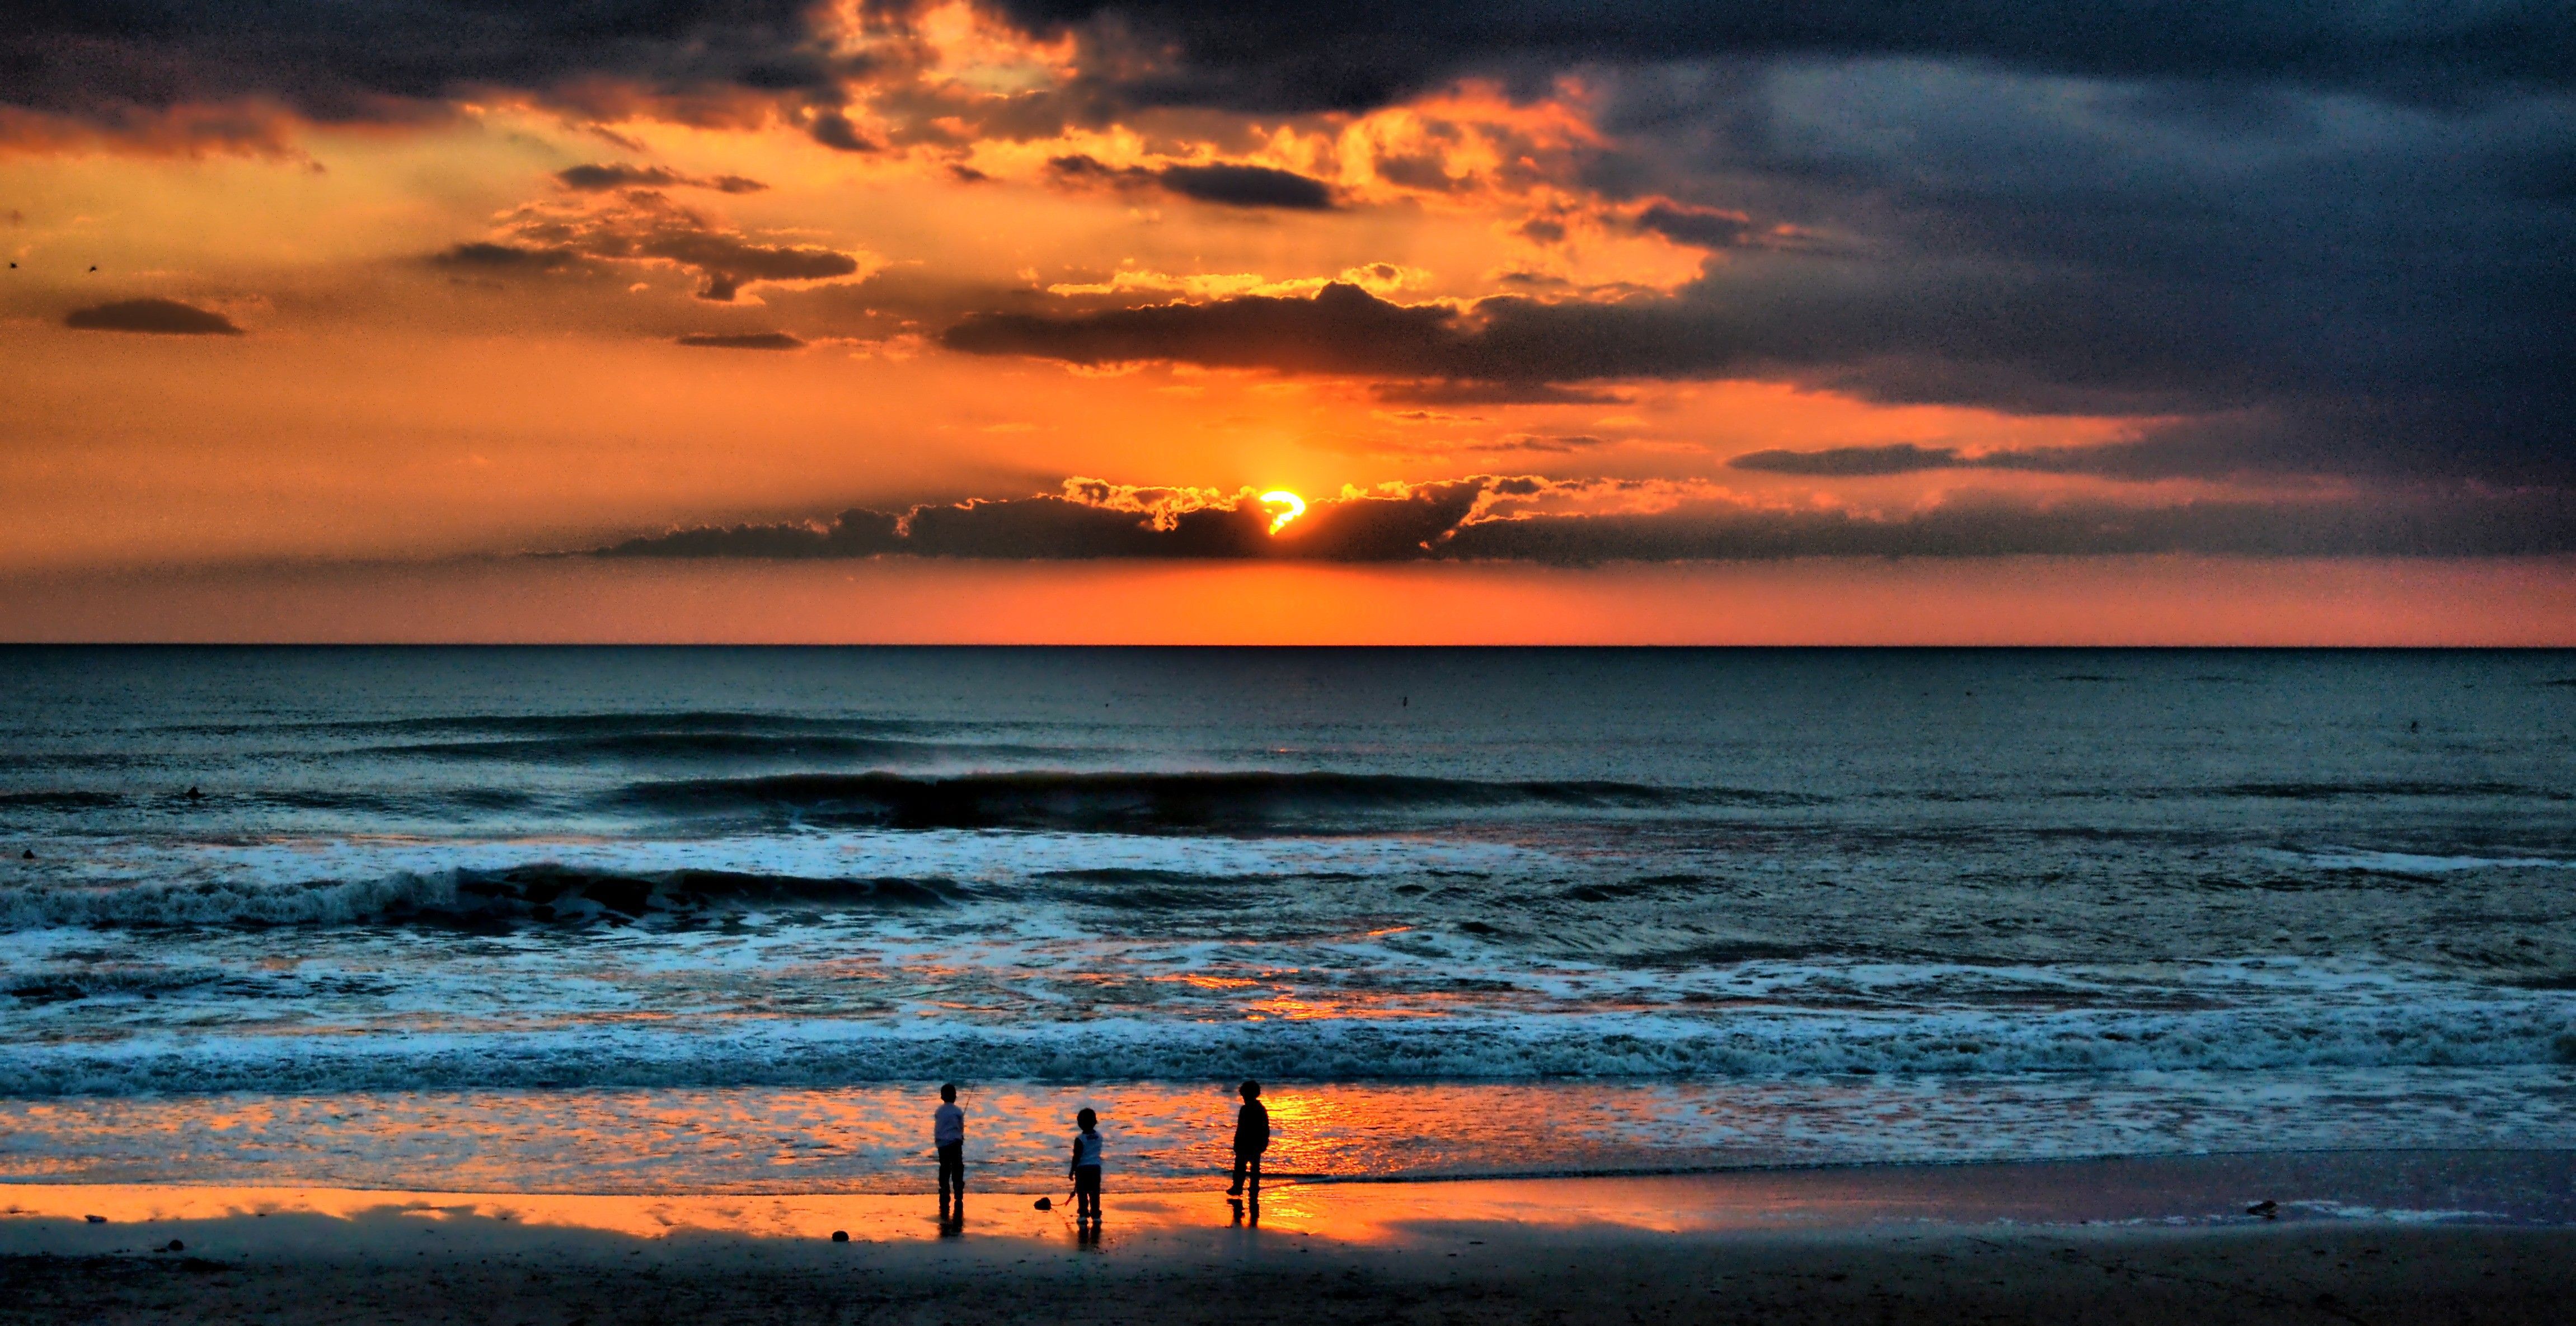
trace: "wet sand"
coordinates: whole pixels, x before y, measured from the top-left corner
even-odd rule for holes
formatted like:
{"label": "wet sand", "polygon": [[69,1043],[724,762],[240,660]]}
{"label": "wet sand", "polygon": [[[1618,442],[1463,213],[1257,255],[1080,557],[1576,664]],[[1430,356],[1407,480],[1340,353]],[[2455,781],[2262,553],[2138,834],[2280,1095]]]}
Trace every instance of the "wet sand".
{"label": "wet sand", "polygon": [[[1269,1192],[1253,1228],[1212,1194],[1113,1194],[1105,1236],[1092,1242],[1021,1194],[977,1195],[962,1233],[945,1234],[919,1196],[582,1197],[63,1185],[0,1188],[0,1322],[557,1323],[652,1322],[1284,1322],[1645,1326],[1665,1322],[2127,1322],[2201,1326],[2214,1322],[2559,1322],[2576,1299],[2576,1226],[2466,1223],[2425,1211],[2264,1220],[2209,1208],[2195,1216],[2153,1211],[2153,1194],[2187,1189],[2214,1206],[2209,1166],[1986,1166],[1844,1174],[1284,1187]],[[2031,1193],[2065,1193],[2072,1211],[2127,1206],[2128,1219],[2029,1219]]]}

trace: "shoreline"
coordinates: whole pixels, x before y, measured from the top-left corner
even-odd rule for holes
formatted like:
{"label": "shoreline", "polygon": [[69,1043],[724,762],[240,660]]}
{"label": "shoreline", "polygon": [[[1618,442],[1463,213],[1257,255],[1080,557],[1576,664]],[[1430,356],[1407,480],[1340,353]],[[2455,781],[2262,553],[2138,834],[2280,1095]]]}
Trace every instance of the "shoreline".
{"label": "shoreline", "polygon": [[[1036,1213],[1029,1193],[972,1194],[964,1232],[945,1234],[922,1196],[570,1196],[121,1185],[0,1185],[0,1321],[338,1323],[856,1322],[1289,1323],[1305,1326],[1641,1326],[1656,1322],[1794,1323],[2119,1322],[2150,1326],[2556,1322],[2576,1290],[2576,1220],[2515,1224],[2471,1213],[2357,1206],[2370,1191],[2429,1191],[2424,1173],[2371,1187],[2365,1166],[2337,1171],[2349,1184],[2291,1190],[2272,1221],[2217,1206],[2246,1171],[2223,1167],[2049,1162],[1794,1175],[1276,1185],[1264,1194],[1259,1224],[1235,1224],[1217,1193],[1110,1192],[1103,1235],[1085,1239],[1060,1212]],[[2507,1171],[2453,1153],[2453,1178],[2488,1184]],[[2525,1179],[2557,1184],[2570,1157],[2550,1154]],[[2334,1178],[2288,1166],[2268,1178]]]}
{"label": "shoreline", "polygon": [[[1396,1180],[1270,1180],[1258,1203],[1239,1213],[1218,1196],[1219,1177],[1188,1188],[1167,1180],[1122,1188],[1113,1172],[1108,1195],[1112,1224],[1130,1237],[1178,1238],[1245,1220],[1272,1231],[1359,1245],[1400,1243],[1404,1229],[1464,1223],[1704,1236],[1932,1227],[2221,1228],[2313,1224],[2395,1224],[2576,1230],[2576,1151],[2413,1149],[1771,1167],[1670,1173]],[[0,1253],[97,1254],[144,1225],[240,1239],[278,1219],[337,1231],[355,1249],[381,1224],[461,1222],[650,1238],[687,1236],[796,1241],[843,1229],[863,1243],[943,1238],[929,1192],[739,1192],[565,1193],[279,1185],[0,1183]],[[981,1238],[1047,1238],[1061,1219],[1032,1209],[1036,1197],[1064,1194],[1015,1184],[971,1192],[969,1232]],[[2246,1207],[2272,1202],[2270,1218],[2249,1215]]]}

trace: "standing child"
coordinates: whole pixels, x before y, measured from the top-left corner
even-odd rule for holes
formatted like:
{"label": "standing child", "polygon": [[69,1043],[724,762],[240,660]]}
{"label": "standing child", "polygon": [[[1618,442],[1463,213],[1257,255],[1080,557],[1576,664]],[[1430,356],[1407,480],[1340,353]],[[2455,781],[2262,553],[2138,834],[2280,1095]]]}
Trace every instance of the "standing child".
{"label": "standing child", "polygon": [[1101,1217],[1102,1139],[1097,1129],[1097,1115],[1093,1109],[1085,1107],[1077,1115],[1078,1133],[1073,1140],[1069,1170],[1077,1200],[1077,1224],[1098,1224]]}
{"label": "standing child", "polygon": [[1239,1093],[1244,1103],[1239,1110],[1233,1141],[1234,1165],[1228,1196],[1241,1195],[1245,1190],[1248,1173],[1251,1191],[1257,1196],[1261,1182],[1261,1159],[1270,1144],[1269,1115],[1260,1100],[1261,1088],[1257,1081],[1247,1080],[1240,1085]]}
{"label": "standing child", "polygon": [[954,1083],[945,1083],[938,1089],[942,1104],[934,1111],[934,1142],[937,1155],[937,1179],[942,1217],[950,1215],[952,1200],[956,1218],[962,1220],[962,1202],[964,1187],[962,1152],[965,1128],[962,1109],[956,1104],[957,1089]]}

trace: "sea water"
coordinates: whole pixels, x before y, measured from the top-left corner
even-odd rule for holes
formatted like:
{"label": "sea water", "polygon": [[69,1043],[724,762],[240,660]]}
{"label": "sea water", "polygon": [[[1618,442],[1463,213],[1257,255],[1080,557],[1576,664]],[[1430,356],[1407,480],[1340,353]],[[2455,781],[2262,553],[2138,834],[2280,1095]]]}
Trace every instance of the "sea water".
{"label": "sea water", "polygon": [[1429,1177],[2345,1147],[2576,1147],[2576,658],[2562,652],[20,648],[0,656],[0,1178],[614,1191],[926,1189],[929,1086],[965,1084],[977,1167],[992,1182],[1045,1180],[1079,1104],[1102,1108],[1124,1176],[1179,1184],[1221,1163],[1235,1081],[1263,1078],[1281,1127],[1273,1171],[1329,1177]]}

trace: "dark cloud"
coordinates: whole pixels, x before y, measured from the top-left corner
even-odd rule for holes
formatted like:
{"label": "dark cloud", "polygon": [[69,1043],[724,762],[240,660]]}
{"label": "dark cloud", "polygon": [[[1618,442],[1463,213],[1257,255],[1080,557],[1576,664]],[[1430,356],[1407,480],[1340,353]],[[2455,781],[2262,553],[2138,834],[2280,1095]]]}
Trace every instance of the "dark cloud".
{"label": "dark cloud", "polygon": [[209,335],[240,336],[246,333],[222,314],[163,298],[146,298],[101,304],[72,311],[63,320],[69,328],[174,335]]}
{"label": "dark cloud", "polygon": [[1330,210],[1337,205],[1333,189],[1321,180],[1278,169],[1243,164],[1173,165],[1156,168],[1138,166],[1112,167],[1085,153],[1049,158],[1048,169],[1060,182],[1127,188],[1157,188],[1191,200],[1246,209]]}
{"label": "dark cloud", "polygon": [[[986,5],[1034,33],[1077,37],[1077,85],[1052,108],[1016,108],[1022,117],[1108,119],[1124,104],[1190,105],[1273,111],[1360,110],[1476,75],[1535,90],[1569,67],[1770,60],[1906,58],[2095,77],[2349,89],[2435,102],[2517,87],[2566,88],[2576,79],[2576,28],[2547,0],[2495,0],[2483,4],[2285,5],[2239,0],[2184,6],[2149,0],[1998,5],[1988,0],[1833,0],[1793,5],[1732,0],[1539,0],[1500,8],[1451,0],[1398,6],[1342,0],[1261,8],[1183,0],[993,0]],[[683,120],[736,122],[741,102],[765,105],[802,122],[815,140],[847,151],[873,148],[839,109],[872,64],[841,49],[837,7],[806,0],[472,0],[471,4],[394,0],[33,0],[13,6],[0,40],[0,106],[137,136],[191,108],[237,108],[185,118],[184,132],[232,142],[272,137],[255,108],[275,105],[308,122],[414,121],[491,91],[528,95],[605,118],[641,109]],[[894,32],[930,0],[867,0],[862,24]],[[2260,98],[2203,98],[2239,120]]]}
{"label": "dark cloud", "polygon": [[[854,508],[828,524],[743,525],[679,530],[600,549],[598,555],[626,557],[827,558],[890,554],[999,560],[1176,559],[1298,559],[1355,562],[1475,559],[1577,564],[1623,561],[1734,560],[1822,556],[1933,556],[2189,554],[2267,556],[2496,556],[2576,553],[2576,498],[2567,494],[2422,487],[2323,499],[2235,500],[2144,506],[2099,501],[2039,502],[1973,494],[1941,507],[1887,514],[1742,506],[1720,495],[1660,492],[1645,481],[1558,481],[1526,476],[1481,476],[1313,501],[1304,516],[1271,535],[1273,510],[1246,493],[1228,498],[1069,480],[1065,493],[918,506],[900,514]],[[1570,497],[1592,509],[1551,509],[1548,503]]]}
{"label": "dark cloud", "polygon": [[1459,406],[1516,404],[1569,405],[1619,405],[1633,403],[1632,395],[1612,390],[1543,383],[1508,383],[1446,380],[1377,383],[1370,388],[1374,399],[1387,404],[1429,406]]}
{"label": "dark cloud", "polygon": [[1470,523],[1444,545],[1445,556],[1576,564],[1617,561],[1734,560],[1832,556],[1912,557],[2067,556],[2170,554],[2249,556],[2508,556],[2576,552],[2576,503],[2563,493],[2494,494],[2452,490],[2305,501],[2212,501],[2149,508],[2105,502],[1969,502],[1886,517],[1838,510],[1686,509],[1656,514],[1544,516]]}
{"label": "dark cloud", "polygon": [[730,194],[741,194],[765,191],[768,185],[739,175],[691,176],[657,166],[639,166],[622,163],[576,165],[557,172],[557,178],[566,188],[581,192],[602,192],[631,187],[700,187]]}
{"label": "dark cloud", "polygon": [[[2522,197],[2510,171],[2483,175],[2460,164],[2498,155],[2494,135],[2576,137],[2576,110],[2449,116],[2397,111],[2332,134],[2308,127],[2264,143],[2187,141],[2113,116],[2070,127],[2021,117],[2006,101],[2044,91],[1925,74],[1910,94],[1958,99],[1957,111],[1837,128],[1830,118],[1797,127],[1802,156],[1783,155],[1780,92],[1755,108],[1718,106],[1705,123],[1759,122],[1741,138],[1692,148],[1691,170],[1771,181],[1773,212],[1878,236],[1848,251],[1739,245],[1670,295],[1545,289],[1470,306],[1401,305],[1338,286],[1309,301],[1250,298],[1157,308],[1028,310],[959,322],[946,341],[953,349],[1094,363],[1153,360],[1463,386],[1507,398],[1642,379],[1769,378],[1895,403],[1959,404],[2019,413],[2187,417],[2124,454],[2139,475],[2257,470],[2468,478],[2503,483],[2576,483],[2576,213]],[[1823,72],[1793,97],[1844,108],[1909,91],[1911,75]],[[1702,238],[1727,241],[1751,230],[1730,221]]]}
{"label": "dark cloud", "polygon": [[793,524],[693,528],[629,540],[597,551],[599,556],[677,558],[716,557],[774,559],[861,557],[903,550],[896,515],[855,508],[842,513],[827,525]]}
{"label": "dark cloud", "polygon": [[1164,189],[1189,199],[1236,207],[1299,210],[1328,210],[1336,206],[1332,190],[1324,182],[1288,171],[1258,166],[1222,163],[1207,165],[1177,165],[1164,168],[1156,176]]}
{"label": "dark cloud", "polygon": [[556,270],[578,263],[581,255],[566,247],[543,247],[478,241],[458,243],[434,256],[433,261],[448,266],[531,272]]}
{"label": "dark cloud", "polygon": [[691,271],[701,279],[700,298],[720,302],[732,302],[743,286],[759,282],[804,282],[854,275],[860,264],[853,255],[820,246],[762,244],[706,215],[677,204],[655,190],[629,190],[606,202],[573,208],[551,206],[523,208],[506,224],[506,239],[458,243],[434,257],[439,264],[504,272],[541,273],[601,263],[663,263]]}
{"label": "dark cloud", "polygon": [[773,331],[756,333],[711,333],[682,335],[676,338],[676,344],[689,347],[748,350],[783,351],[803,348],[807,343],[791,334]]}
{"label": "dark cloud", "polygon": [[1379,300],[1357,286],[1333,282],[1312,298],[1249,296],[1196,305],[1162,305],[1065,315],[991,313],[970,315],[941,335],[943,345],[964,353],[1039,357],[1086,365],[1155,361],[1383,377],[1494,379],[1506,375],[1462,369],[1456,313],[1443,306],[1406,307]]}
{"label": "dark cloud", "polygon": [[1759,233],[1750,217],[1740,212],[1657,201],[1636,214],[1634,224],[1640,229],[1659,234],[1680,243],[1715,249],[1745,246]]}
{"label": "dark cloud", "polygon": [[845,114],[838,111],[827,111],[814,115],[808,127],[809,136],[816,142],[839,151],[858,153],[883,151],[883,145],[865,137]]}
{"label": "dark cloud", "polygon": [[1871,447],[1844,447],[1812,451],[1766,450],[1738,455],[1727,462],[1730,468],[1781,474],[1837,477],[1880,476],[1961,467],[1968,464],[1954,448],[1929,448],[1910,443]]}
{"label": "dark cloud", "polygon": [[1641,64],[1691,60],[1906,57],[1969,62],[2049,73],[2230,83],[2289,83],[2429,99],[2498,86],[2566,87],[2576,80],[2576,32],[2558,8],[2541,0],[2508,0],[2474,5],[2288,6],[2241,0],[2182,6],[2148,0],[1999,5],[1986,0],[1926,0],[1912,4],[1833,0],[1792,5],[1658,0],[1549,0],[1500,7],[1446,0],[1400,6],[1337,0],[1292,6],[1250,7],[1191,0],[998,0],[996,7],[1032,32],[1081,38],[1093,77],[1132,101],[1273,111],[1366,110],[1473,75],[1498,76],[1535,89],[1554,71],[1586,63]]}
{"label": "dark cloud", "polygon": [[767,101],[837,95],[842,80],[864,72],[864,65],[836,52],[816,24],[814,0],[476,0],[472,3],[421,3],[415,0],[32,0],[12,6],[0,37],[0,105],[120,132],[147,133],[156,119],[208,104],[276,104],[314,123],[401,122],[440,113],[449,102],[494,89],[533,94],[577,110],[616,113],[647,97],[678,119],[732,96]]}
{"label": "dark cloud", "polygon": [[1419,485],[1403,492],[1317,500],[1275,537],[1269,530],[1275,512],[1246,493],[1229,498],[1183,495],[1178,490],[1120,489],[1096,481],[1068,480],[1065,494],[920,505],[900,514],[852,509],[827,526],[797,524],[690,529],[626,542],[600,551],[601,555],[781,558],[864,556],[893,552],[922,556],[1015,560],[1280,557],[1346,561],[1381,561],[1423,557],[1465,519],[1489,484],[1482,478],[1451,483]]}

